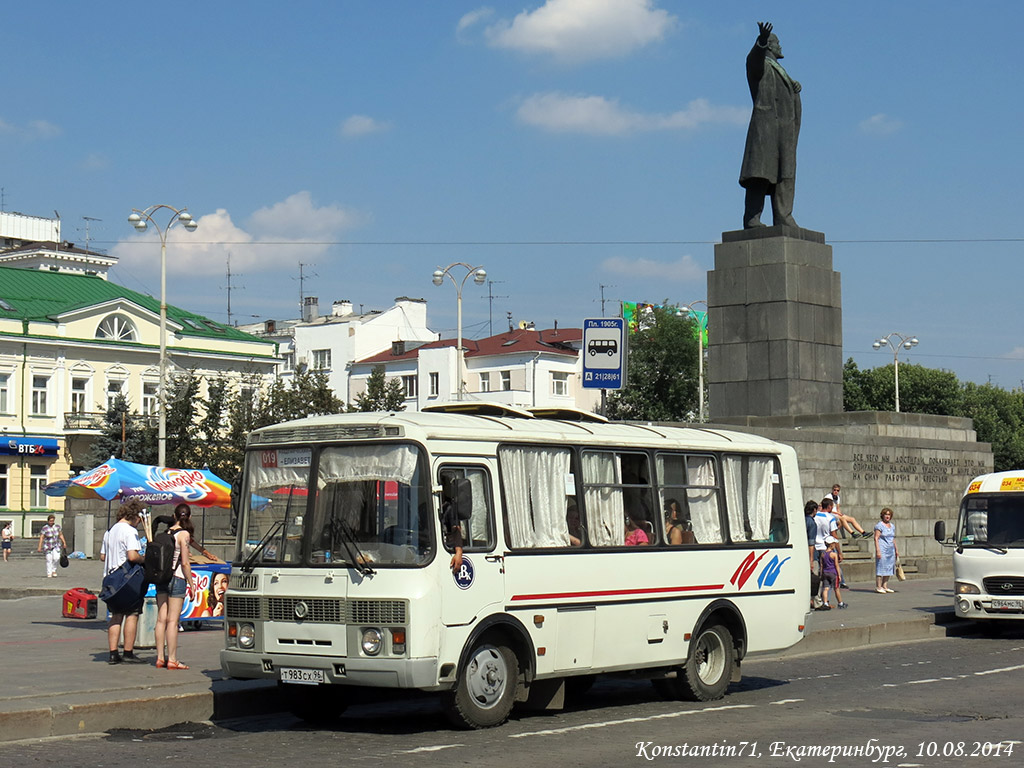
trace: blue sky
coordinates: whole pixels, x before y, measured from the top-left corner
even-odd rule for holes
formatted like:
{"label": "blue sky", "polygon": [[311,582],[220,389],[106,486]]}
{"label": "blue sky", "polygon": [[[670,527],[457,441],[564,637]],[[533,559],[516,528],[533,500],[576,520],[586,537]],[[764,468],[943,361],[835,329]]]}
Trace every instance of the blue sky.
{"label": "blue sky", "polygon": [[307,295],[385,309],[397,295],[427,298],[431,327],[454,336],[455,290],[429,281],[432,270],[459,260],[486,267],[495,299],[469,281],[464,293],[465,333],[474,338],[505,327],[505,317],[570,327],[600,313],[601,285],[606,299],[685,303],[706,298],[706,270],[713,268],[713,242],[741,225],[742,193],[737,181],[750,105],[743,64],[761,19],[774,22],[789,73],[804,85],[795,215],[799,225],[825,233],[843,282],[844,354],[867,368],[892,362],[892,353],[871,351],[872,340],[892,331],[918,336],[920,345],[899,359],[952,370],[965,379],[1019,388],[1024,380],[1024,306],[1013,287],[1024,278],[1020,180],[1023,176],[1020,40],[1024,8],[1019,2],[741,2],[687,3],[664,0],[528,0],[477,2],[254,1],[105,7],[55,2],[45,22],[28,3],[5,9],[5,28],[17,31],[19,54],[6,57],[0,116],[0,178],[4,210],[44,216],[60,211],[64,238],[84,245],[87,216],[92,245],[122,257],[111,278],[129,287],[159,294],[159,249],[152,237],[139,239],[125,219],[132,209],[157,204],[187,206],[201,225],[194,233],[172,230],[169,240],[169,302],[227,321],[226,258],[231,253],[233,320],[297,315],[302,262]]}

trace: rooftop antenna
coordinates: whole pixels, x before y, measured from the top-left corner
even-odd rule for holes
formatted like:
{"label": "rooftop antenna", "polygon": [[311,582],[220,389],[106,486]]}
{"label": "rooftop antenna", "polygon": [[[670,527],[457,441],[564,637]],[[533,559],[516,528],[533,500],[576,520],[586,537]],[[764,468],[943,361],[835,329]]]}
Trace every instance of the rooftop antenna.
{"label": "rooftop antenna", "polygon": [[82,216],[82,219],[86,222],[85,227],[85,251],[89,253],[90,233],[90,222],[98,221],[102,221],[101,219],[87,216]]}
{"label": "rooftop antenna", "polygon": [[5,212],[6,209],[5,204],[5,188],[0,186],[0,212]]}
{"label": "rooftop antenna", "polygon": [[604,317],[605,315],[605,305],[606,301],[605,296],[605,288],[613,288],[617,286],[611,285],[607,285],[601,284],[599,287],[601,296],[600,300],[601,304],[601,316]]}
{"label": "rooftop antenna", "polygon": [[227,306],[227,324],[232,326],[231,292],[233,289],[239,289],[245,286],[232,286],[231,280],[232,274],[230,264],[231,258],[231,254],[229,251],[227,255],[226,278]]}
{"label": "rooftop antenna", "polygon": [[506,295],[494,295],[492,291],[493,289],[493,285],[497,283],[502,283],[506,281],[495,281],[487,280],[488,288],[489,312],[489,335],[493,335],[493,303],[494,299],[510,298]]}
{"label": "rooftop antenna", "polygon": [[60,242],[60,222],[61,218],[59,212],[54,208],[54,213],[56,218],[55,233],[54,242],[55,240],[55,252],[59,252]]}
{"label": "rooftop antenna", "polygon": [[[299,318],[303,318],[304,304],[304,300],[305,296],[304,291],[304,283],[306,279],[308,279],[304,272],[304,267],[315,266],[315,265],[299,263],[299,274],[300,290],[299,313]],[[308,277],[318,277],[318,274],[314,272]]]}

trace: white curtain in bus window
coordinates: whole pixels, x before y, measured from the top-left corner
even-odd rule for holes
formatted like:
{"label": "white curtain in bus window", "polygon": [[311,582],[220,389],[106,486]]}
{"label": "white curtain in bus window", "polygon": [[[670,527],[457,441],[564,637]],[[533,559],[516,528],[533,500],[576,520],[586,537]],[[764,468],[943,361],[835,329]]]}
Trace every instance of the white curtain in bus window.
{"label": "white curtain in bus window", "polygon": [[772,508],[772,476],[773,460],[769,457],[747,456],[724,456],[723,460],[723,480],[727,506],[731,540],[735,542],[744,541],[764,541],[769,539]]}
{"label": "white curtain in bus window", "polygon": [[499,459],[504,485],[512,548],[555,547],[569,546],[570,542],[566,524],[566,508],[565,479],[570,470],[571,454],[569,450],[534,447],[507,447],[499,450]]}
{"label": "white curtain in bus window", "polygon": [[590,543],[595,547],[622,546],[625,540],[625,530],[623,492],[622,487],[610,487],[621,485],[621,476],[616,455],[612,453],[584,452],[582,456],[582,471],[585,490],[584,497],[587,530]]}
{"label": "white curtain in bus window", "polygon": [[408,485],[412,484],[417,464],[418,451],[410,446],[400,445],[380,445],[378,446],[354,446],[341,450],[332,449],[321,453],[318,470],[318,484],[321,489],[329,482],[384,481],[393,480]]}
{"label": "white curtain in bus window", "polygon": [[689,507],[693,531],[698,542],[702,544],[723,542],[722,536],[714,464],[713,458],[704,456],[686,456],[688,487],[686,491],[687,502]]}
{"label": "white curtain in bus window", "polygon": [[470,482],[473,501],[467,543],[469,547],[480,546],[486,546],[490,543],[488,507],[487,503],[488,497],[485,481],[487,476],[484,471],[476,469],[466,469],[466,476]]}

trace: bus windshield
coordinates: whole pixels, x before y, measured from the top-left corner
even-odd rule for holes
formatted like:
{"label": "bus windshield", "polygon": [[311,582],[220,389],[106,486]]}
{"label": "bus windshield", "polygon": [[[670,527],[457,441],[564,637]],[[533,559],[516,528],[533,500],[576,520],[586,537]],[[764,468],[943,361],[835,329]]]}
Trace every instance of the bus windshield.
{"label": "bus windshield", "polygon": [[964,499],[960,511],[957,540],[961,546],[998,547],[1024,547],[1024,495],[1000,493],[991,495],[979,494],[970,494]]}
{"label": "bus windshield", "polygon": [[430,490],[420,466],[420,450],[408,444],[393,444],[330,446],[320,451],[315,461],[311,449],[254,450],[248,454],[240,524],[245,532],[239,559],[251,558],[254,564],[307,565],[347,564],[357,567],[426,564],[432,555]]}

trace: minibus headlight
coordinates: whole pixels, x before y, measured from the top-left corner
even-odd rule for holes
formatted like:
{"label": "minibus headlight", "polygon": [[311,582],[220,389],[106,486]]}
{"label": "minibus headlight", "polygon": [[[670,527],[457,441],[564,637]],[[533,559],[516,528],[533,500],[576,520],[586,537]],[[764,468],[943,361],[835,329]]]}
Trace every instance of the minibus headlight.
{"label": "minibus headlight", "polygon": [[245,623],[239,625],[238,634],[238,644],[241,648],[250,649],[254,647],[255,641],[255,629],[253,624]]}
{"label": "minibus headlight", "polygon": [[956,582],[955,589],[956,594],[980,594],[980,589],[975,585],[965,582]]}
{"label": "minibus headlight", "polygon": [[362,637],[362,650],[367,655],[373,656],[379,654],[382,647],[383,635],[381,630],[376,628],[368,628],[363,630]]}

